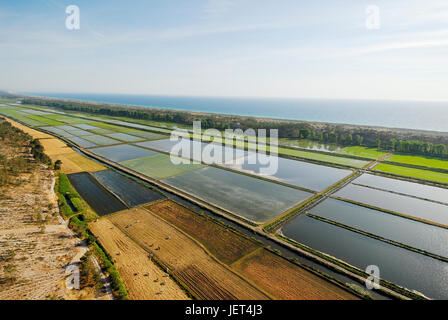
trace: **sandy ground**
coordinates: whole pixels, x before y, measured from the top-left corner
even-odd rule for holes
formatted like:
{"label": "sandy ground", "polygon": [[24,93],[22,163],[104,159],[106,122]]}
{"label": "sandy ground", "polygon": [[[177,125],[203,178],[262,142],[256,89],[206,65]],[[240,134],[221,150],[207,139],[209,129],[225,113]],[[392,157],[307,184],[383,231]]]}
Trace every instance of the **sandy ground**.
{"label": "sandy ground", "polygon": [[[2,190],[2,195],[0,199],[0,258],[0,299],[12,300],[33,299],[70,299],[72,293],[65,287],[65,268],[80,252],[79,239],[75,238],[65,223],[61,224],[53,188],[54,182],[53,172],[40,165],[34,173],[20,176],[22,183],[17,186],[12,186]],[[5,266],[13,266],[13,272],[7,272]],[[38,216],[39,212],[44,222],[40,222]]]}

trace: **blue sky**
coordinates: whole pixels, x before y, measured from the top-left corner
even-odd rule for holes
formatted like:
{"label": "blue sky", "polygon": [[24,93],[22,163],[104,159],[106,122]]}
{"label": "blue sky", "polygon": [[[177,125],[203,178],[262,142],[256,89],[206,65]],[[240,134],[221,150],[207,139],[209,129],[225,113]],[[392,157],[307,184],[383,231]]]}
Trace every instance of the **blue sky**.
{"label": "blue sky", "polygon": [[[216,0],[68,1],[48,0],[8,1],[0,0],[0,89],[18,91],[123,93],[210,96],[301,97],[331,98],[435,100],[448,101],[448,1],[434,0],[336,0],[301,1],[297,0]],[[66,7],[73,4],[80,8],[80,30],[67,30],[65,26]],[[366,8],[369,4],[380,8],[380,29],[366,29]]]}

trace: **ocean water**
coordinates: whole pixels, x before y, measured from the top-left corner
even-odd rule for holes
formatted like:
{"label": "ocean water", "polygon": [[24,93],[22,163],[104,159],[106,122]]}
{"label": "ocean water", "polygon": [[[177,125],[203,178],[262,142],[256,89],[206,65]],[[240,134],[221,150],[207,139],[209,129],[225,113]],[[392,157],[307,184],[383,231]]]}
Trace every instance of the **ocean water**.
{"label": "ocean water", "polygon": [[448,132],[448,102],[400,101],[378,100],[347,100],[325,99],[247,98],[225,98],[166,96],[111,94],[52,93],[27,93],[31,95],[86,101],[111,103],[136,106],[165,108],[179,110],[204,112],[273,118],[338,123],[412,129]]}

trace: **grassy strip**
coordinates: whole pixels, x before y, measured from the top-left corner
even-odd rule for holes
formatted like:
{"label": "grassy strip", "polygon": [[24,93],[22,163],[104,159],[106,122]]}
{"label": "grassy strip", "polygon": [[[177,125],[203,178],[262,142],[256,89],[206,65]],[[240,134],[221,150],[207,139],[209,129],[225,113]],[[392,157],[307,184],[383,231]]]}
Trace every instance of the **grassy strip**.
{"label": "grassy strip", "polygon": [[[66,174],[60,173],[59,174],[56,180],[55,189],[56,193],[58,197],[58,202],[60,209],[62,212],[64,217],[69,218],[75,214],[80,214],[84,212],[86,207],[82,200],[80,196],[72,186]],[[75,208],[75,211],[73,211],[72,207],[68,204],[66,196],[68,197],[72,203]]]}
{"label": "grassy strip", "polygon": [[392,240],[364,231],[329,219],[323,217],[317,216],[308,212],[306,215],[314,219],[340,227],[359,234],[381,241],[401,248],[421,254],[446,262],[448,262],[448,258],[420,249]]}
{"label": "grassy strip", "polygon": [[448,174],[444,174],[439,172],[418,169],[401,166],[397,166],[383,163],[379,163],[374,169],[376,171],[383,172],[393,176],[412,178],[418,181],[427,182],[434,182],[439,183],[445,186],[448,186]]}
{"label": "grassy strip", "polygon": [[[286,237],[279,234],[275,236],[287,243],[292,245],[305,251],[313,254],[319,257],[355,274],[364,278],[370,277],[370,275],[359,269],[344,262],[340,260],[313,249],[307,246],[301,244],[291,239]],[[426,298],[403,287],[394,284],[386,280],[380,279],[380,285],[402,295],[416,300],[426,300]],[[391,296],[391,293],[379,289],[382,293]],[[393,298],[399,298],[398,296],[392,295]],[[339,270],[335,269],[335,271],[340,272]]]}
{"label": "grassy strip", "polygon": [[406,167],[415,169],[431,171],[448,174],[448,169],[439,168],[413,164],[401,162],[389,161],[383,161],[383,163],[391,165]]}
{"label": "grassy strip", "polygon": [[378,211],[398,216],[412,220],[431,225],[439,227],[446,229],[448,229],[448,226],[446,225],[416,217],[404,214],[390,210],[374,206],[348,199],[335,196],[330,196],[333,198],[360,206]]}

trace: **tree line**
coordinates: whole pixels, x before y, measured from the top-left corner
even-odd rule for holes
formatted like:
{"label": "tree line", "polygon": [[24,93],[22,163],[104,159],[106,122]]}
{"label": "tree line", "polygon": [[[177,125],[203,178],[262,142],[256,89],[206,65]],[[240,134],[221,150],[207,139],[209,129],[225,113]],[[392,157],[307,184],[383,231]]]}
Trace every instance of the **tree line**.
{"label": "tree line", "polygon": [[200,114],[196,113],[163,109],[119,106],[95,103],[35,98],[24,98],[21,103],[53,107],[63,110],[110,116],[123,117],[141,120],[150,120],[160,122],[169,122],[186,125],[191,125],[193,121],[201,121],[203,129],[214,128],[219,130],[232,129],[277,129],[279,138],[306,139],[323,143],[328,143],[346,146],[364,146],[405,153],[442,157],[447,157],[447,138],[442,136],[434,137],[423,136],[419,139],[404,139],[391,130],[379,130],[370,127],[352,126],[347,126],[336,124],[327,124],[296,121],[271,121],[250,117],[226,115]]}

